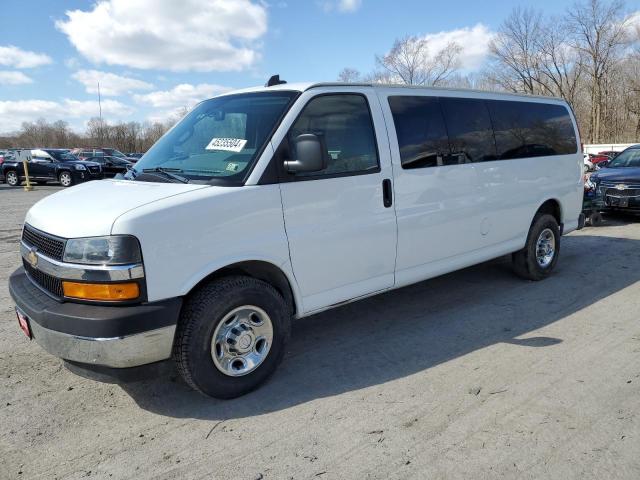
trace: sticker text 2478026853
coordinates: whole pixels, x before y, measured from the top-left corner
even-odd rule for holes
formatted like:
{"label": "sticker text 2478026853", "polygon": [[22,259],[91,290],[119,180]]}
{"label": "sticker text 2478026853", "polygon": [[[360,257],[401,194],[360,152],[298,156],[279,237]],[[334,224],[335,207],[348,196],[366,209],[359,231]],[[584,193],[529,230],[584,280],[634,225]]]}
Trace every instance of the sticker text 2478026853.
{"label": "sticker text 2478026853", "polygon": [[248,140],[243,139],[231,138],[213,138],[210,142],[205,148],[207,150],[216,150],[236,152],[240,152],[244,147]]}

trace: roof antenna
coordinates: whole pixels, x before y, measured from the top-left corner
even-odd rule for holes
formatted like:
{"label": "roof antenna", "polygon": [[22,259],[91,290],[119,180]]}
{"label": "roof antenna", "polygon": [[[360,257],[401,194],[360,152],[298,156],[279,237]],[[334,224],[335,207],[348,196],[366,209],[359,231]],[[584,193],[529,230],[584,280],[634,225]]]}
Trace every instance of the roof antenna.
{"label": "roof antenna", "polygon": [[280,78],[278,74],[271,76],[265,85],[265,87],[269,87],[277,85],[285,84],[288,83],[284,80],[280,80]]}

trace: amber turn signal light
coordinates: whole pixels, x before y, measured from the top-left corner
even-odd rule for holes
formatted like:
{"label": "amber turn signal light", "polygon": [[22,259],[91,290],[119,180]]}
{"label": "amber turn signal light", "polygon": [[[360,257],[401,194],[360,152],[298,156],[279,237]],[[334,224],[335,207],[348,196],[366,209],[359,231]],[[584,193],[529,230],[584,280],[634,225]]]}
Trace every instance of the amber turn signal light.
{"label": "amber turn signal light", "polygon": [[138,284],[133,282],[129,283],[115,283],[103,284],[81,283],[63,281],[63,292],[65,297],[78,299],[89,300],[115,301],[122,300],[131,300],[139,297],[140,293]]}

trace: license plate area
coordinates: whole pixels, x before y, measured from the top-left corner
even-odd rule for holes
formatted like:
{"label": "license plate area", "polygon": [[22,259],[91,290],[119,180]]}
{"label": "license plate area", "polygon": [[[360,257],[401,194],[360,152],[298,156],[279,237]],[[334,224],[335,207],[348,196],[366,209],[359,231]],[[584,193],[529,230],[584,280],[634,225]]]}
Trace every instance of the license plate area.
{"label": "license plate area", "polygon": [[629,198],[627,197],[617,197],[609,196],[608,195],[607,200],[608,205],[615,207],[628,207]]}
{"label": "license plate area", "polygon": [[22,330],[29,339],[32,339],[33,337],[28,317],[20,310],[16,307],[16,314],[20,329]]}

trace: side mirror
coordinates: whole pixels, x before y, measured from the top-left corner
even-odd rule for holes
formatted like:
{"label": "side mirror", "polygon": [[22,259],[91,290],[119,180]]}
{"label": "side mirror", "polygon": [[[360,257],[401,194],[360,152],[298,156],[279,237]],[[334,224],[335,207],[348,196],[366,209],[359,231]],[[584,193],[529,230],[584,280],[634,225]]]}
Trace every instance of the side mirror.
{"label": "side mirror", "polygon": [[306,172],[315,172],[323,170],[328,166],[328,156],[327,151],[320,137],[314,134],[302,134],[295,138],[294,143],[297,160],[286,160],[284,163],[286,170],[291,173]]}

